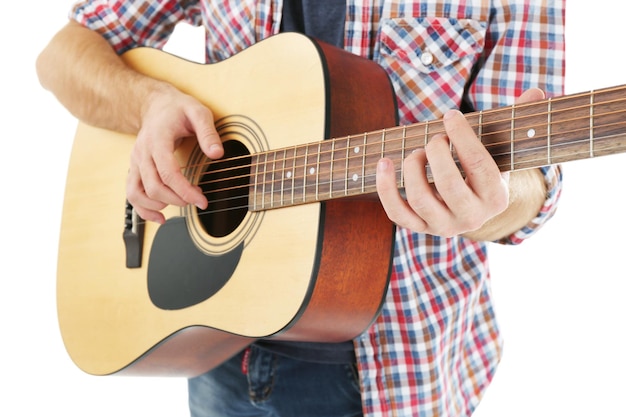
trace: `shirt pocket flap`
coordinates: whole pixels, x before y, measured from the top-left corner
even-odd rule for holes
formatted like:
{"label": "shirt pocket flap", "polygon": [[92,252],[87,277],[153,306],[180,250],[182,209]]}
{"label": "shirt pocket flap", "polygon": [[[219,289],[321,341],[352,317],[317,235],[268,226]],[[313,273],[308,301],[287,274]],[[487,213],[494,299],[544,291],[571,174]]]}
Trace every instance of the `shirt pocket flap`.
{"label": "shirt pocket flap", "polygon": [[451,65],[466,56],[481,53],[484,47],[486,26],[479,21],[471,19],[463,19],[432,17],[385,19],[381,26],[381,38],[380,51],[381,55],[403,61],[414,66],[420,71],[426,73]]}

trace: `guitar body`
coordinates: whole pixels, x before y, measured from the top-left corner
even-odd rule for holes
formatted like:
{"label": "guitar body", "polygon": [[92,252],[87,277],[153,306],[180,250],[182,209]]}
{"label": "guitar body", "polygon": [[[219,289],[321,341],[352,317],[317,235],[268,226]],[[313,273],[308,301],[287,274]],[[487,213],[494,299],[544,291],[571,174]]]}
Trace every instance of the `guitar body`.
{"label": "guitar body", "polygon": [[[168,207],[163,212],[168,220],[163,226],[133,220],[124,192],[133,137],[79,123],[68,170],[59,247],[57,293],[59,323],[66,349],[79,368],[94,375],[122,374],[195,376],[213,368],[258,338],[330,342],[349,340],[367,329],[378,313],[385,296],[391,265],[394,229],[375,197],[343,198],[266,210],[241,209],[216,215],[190,207]],[[374,63],[295,34],[284,34],[270,38],[217,65],[195,64],[153,49],[136,49],[122,56],[128,65],[147,75],[165,80],[199,99],[213,111],[217,127],[228,151],[252,160],[265,151],[395,125],[395,103],[392,88],[383,70]],[[190,182],[206,183],[205,169],[211,166],[190,137],[176,152]],[[126,246],[123,236],[132,236]]]}

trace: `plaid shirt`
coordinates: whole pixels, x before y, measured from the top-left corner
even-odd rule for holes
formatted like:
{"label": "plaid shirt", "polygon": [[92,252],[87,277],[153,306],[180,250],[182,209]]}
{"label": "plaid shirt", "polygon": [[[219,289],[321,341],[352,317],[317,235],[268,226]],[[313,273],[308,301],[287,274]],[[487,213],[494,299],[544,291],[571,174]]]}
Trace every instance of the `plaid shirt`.
{"label": "plaid shirt", "polygon": [[[529,87],[541,87],[550,96],[563,94],[564,58],[564,0],[422,0],[347,0],[345,48],[353,53],[375,60],[388,71],[398,96],[400,122],[411,123],[438,118],[448,109],[459,107],[464,96],[478,110],[511,104],[515,97]],[[501,341],[492,306],[486,244],[459,237],[445,238],[415,233],[398,227],[392,279],[383,311],[373,326],[355,341],[361,380],[365,416],[408,416],[471,415],[493,376],[501,354]],[[277,32],[280,25],[282,0],[199,1],[94,0],[77,3],[70,16],[104,35],[119,53],[140,45],[162,47],[178,21],[206,27],[207,62],[219,61]],[[561,176],[558,167],[545,167],[544,172],[548,190],[546,203],[535,220],[500,243],[518,244],[531,235],[553,215],[560,192]]]}

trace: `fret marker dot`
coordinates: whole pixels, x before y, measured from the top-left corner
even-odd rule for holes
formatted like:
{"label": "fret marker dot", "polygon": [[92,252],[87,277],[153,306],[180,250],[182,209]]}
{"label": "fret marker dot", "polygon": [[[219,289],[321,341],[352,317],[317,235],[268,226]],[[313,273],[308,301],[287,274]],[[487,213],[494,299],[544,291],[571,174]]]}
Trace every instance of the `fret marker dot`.
{"label": "fret marker dot", "polygon": [[309,171],[311,175],[315,173],[315,168],[311,167]]}
{"label": "fret marker dot", "polygon": [[289,171],[286,173],[286,177],[288,178],[291,178],[292,174],[291,171]]}
{"label": "fret marker dot", "polygon": [[358,146],[354,148],[354,153],[358,154],[360,151],[360,146],[359,148]]}
{"label": "fret marker dot", "polygon": [[359,174],[353,174],[352,179],[354,182],[358,181],[359,176],[357,175]]}
{"label": "fret marker dot", "polygon": [[532,128],[528,130],[527,135],[528,138],[532,138],[534,137],[536,133],[535,129],[532,129]]}

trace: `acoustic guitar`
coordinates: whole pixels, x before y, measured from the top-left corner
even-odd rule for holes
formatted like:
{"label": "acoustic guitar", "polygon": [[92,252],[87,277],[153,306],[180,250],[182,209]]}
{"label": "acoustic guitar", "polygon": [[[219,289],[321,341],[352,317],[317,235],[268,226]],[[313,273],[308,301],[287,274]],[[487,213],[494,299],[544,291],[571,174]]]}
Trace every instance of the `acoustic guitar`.
{"label": "acoustic guitar", "polygon": [[[163,226],[141,220],[125,199],[125,183],[133,137],[79,123],[72,150],[66,183],[58,258],[57,297],[60,329],[67,351],[78,367],[93,375],[167,375],[194,376],[213,368],[257,339],[329,342],[349,341],[367,329],[379,312],[388,287],[394,243],[394,226],[387,218],[375,194],[375,167],[379,157],[391,157],[396,165],[398,186],[403,188],[402,162],[409,151],[427,144],[432,136],[444,130],[441,120],[397,127],[395,95],[386,73],[377,64],[298,34],[276,35],[218,64],[196,64],[154,49],[140,47],[121,56],[136,71],[169,82],[200,100],[212,110],[226,150],[225,158],[212,162],[198,149],[194,138],[185,139],[176,154],[186,178],[200,186],[210,202],[207,209],[168,207],[163,212],[167,220]],[[625,86],[470,114],[466,116],[502,171],[513,171],[626,151]]]}

